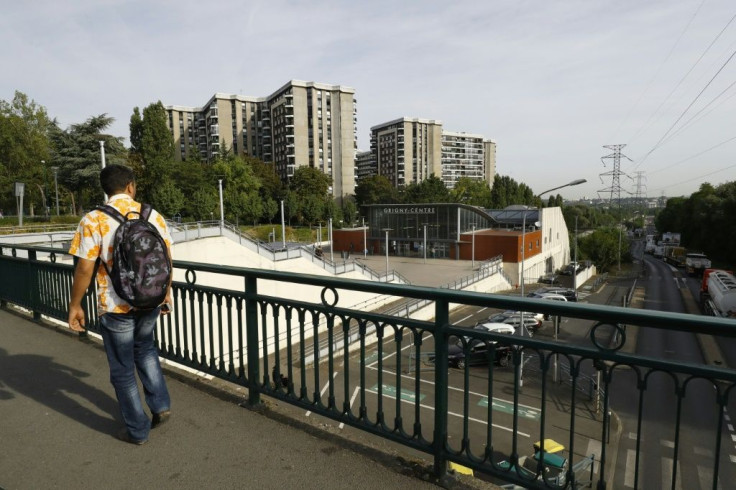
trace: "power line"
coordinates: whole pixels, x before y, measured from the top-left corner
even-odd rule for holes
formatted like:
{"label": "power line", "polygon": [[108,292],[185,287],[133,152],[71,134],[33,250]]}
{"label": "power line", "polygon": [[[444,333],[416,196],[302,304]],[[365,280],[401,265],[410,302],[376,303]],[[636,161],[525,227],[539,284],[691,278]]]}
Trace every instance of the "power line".
{"label": "power line", "polygon": [[648,82],[646,87],[641,93],[616,130],[613,136],[617,135],[623,125],[637,106],[643,97],[648,91],[652,84],[659,74],[662,68],[667,62],[674,52],[677,46],[689,28],[691,24],[699,12],[706,0],[702,0],[700,4],[689,20],[666,56]]}
{"label": "power line", "polygon": [[736,84],[736,80],[715,97],[702,108],[688,119],[686,122],[666,138],[663,143],[665,143],[672,138],[687,128],[690,124],[698,121],[709,114],[719,106],[733,97],[736,93],[735,92],[721,102],[703,115],[702,117],[697,117],[704,111],[721,97]]}
{"label": "power line", "polygon": [[692,177],[686,180],[668,185],[660,188],[654,189],[654,191],[663,191],[669,187],[672,187],[683,184],[691,183],[696,180],[705,178],[718,173],[728,170],[732,168],[736,168],[736,164],[734,164],[700,176]]}
{"label": "power line", "polygon": [[637,132],[630,138],[629,143],[636,139],[640,133],[648,127],[650,122],[659,112],[684,81],[687,78],[725,31],[736,18],[736,13],[731,18],[691,66],[690,68],[667,96]]}
{"label": "power line", "polygon": [[667,137],[672,130],[685,115],[715,79],[733,58],[736,54],[736,49],[723,64],[720,69],[716,72],[706,85],[680,115],[660,139],[636,166],[637,167],[644,163],[644,162],[648,156],[661,146],[662,141]]}
{"label": "power line", "polygon": [[650,174],[657,173],[669,169],[706,153],[734,140],[736,140],[736,136],[734,136],[709,148],[691,156],[672,164],[650,171]]}

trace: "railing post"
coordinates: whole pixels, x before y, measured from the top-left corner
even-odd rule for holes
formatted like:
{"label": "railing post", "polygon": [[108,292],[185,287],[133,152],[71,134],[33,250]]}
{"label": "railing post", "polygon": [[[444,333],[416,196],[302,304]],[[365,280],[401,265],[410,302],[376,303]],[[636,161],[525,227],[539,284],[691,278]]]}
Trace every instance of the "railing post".
{"label": "railing post", "polygon": [[448,417],[448,336],[447,329],[449,325],[449,303],[445,300],[437,300],[435,303],[436,307],[435,322],[435,406],[433,447],[434,463],[434,475],[441,480],[446,476],[447,466],[446,450],[448,431],[447,425]]}
{"label": "railing post", "polygon": [[260,404],[260,390],[258,385],[259,375],[259,350],[258,325],[257,282],[257,278],[249,275],[245,279],[245,291],[246,339],[248,382],[248,404],[252,406]]}
{"label": "railing post", "polygon": [[30,287],[28,292],[29,302],[32,306],[33,320],[37,322],[41,322],[41,314],[38,308],[42,305],[39,278],[39,269],[36,263],[37,261],[37,255],[36,250],[28,250],[28,262],[30,273]]}

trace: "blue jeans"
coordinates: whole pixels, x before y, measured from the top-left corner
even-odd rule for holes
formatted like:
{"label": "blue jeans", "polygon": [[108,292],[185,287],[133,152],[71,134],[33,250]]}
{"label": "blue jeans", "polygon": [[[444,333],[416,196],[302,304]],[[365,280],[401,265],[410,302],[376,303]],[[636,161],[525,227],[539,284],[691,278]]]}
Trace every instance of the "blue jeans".
{"label": "blue jeans", "polygon": [[146,403],[152,413],[159,413],[170,409],[170,398],[160,365],[158,351],[154,341],[153,334],[159,314],[159,308],[147,311],[134,311],[127,314],[106,313],[100,317],[101,331],[110,369],[110,380],[115,390],[123,420],[132,438],[142,440],[148,439],[151,423],[143,408],[135,376],[136,369],[143,386]]}

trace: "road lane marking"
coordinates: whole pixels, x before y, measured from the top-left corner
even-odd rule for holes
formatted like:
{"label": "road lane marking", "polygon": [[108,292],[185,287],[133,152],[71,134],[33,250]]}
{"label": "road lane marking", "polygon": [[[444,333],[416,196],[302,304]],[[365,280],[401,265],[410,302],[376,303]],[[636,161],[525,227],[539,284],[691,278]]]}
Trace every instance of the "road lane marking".
{"label": "road lane marking", "polygon": [[[320,393],[320,397],[322,397],[329,386],[330,382],[329,379],[325,384]],[[338,372],[336,370],[333,374],[333,379],[337,376]],[[307,417],[311,415],[311,411],[307,411],[306,414]]]}
{"label": "road lane marking", "polygon": [[[512,433],[514,433],[513,429],[495,424],[491,424],[492,427]],[[485,421],[471,417],[466,418],[470,421],[476,422],[485,425],[489,424]],[[448,415],[460,418],[464,418],[462,414],[455,413],[448,410]],[[420,403],[419,406],[426,409],[431,411],[435,411],[434,407],[426,405]],[[520,431],[516,431],[516,434],[529,438],[530,438],[530,435],[526,433]],[[384,393],[383,396],[389,398],[396,399],[395,397]],[[378,394],[377,392],[366,388],[366,391],[371,393]],[[414,406],[414,402],[410,402],[406,400],[402,399],[400,400],[405,403],[410,403]]]}
{"label": "road lane marking", "polygon": [[[400,396],[402,400],[405,400],[413,402],[416,401],[416,394],[412,391],[402,388]],[[383,393],[387,393],[394,397],[396,396],[397,392],[396,387],[392,385],[388,384],[382,384]],[[370,390],[374,391],[378,391],[378,386],[376,383]],[[419,400],[422,401],[426,396],[426,395],[419,393]]]}
{"label": "road lane marking", "polygon": [[461,323],[469,318],[470,318],[475,315],[473,314],[471,314],[461,319],[456,322],[457,324]]}
{"label": "road lane marking", "polygon": [[[356,387],[350,400],[349,408],[350,407],[352,407],[356,397],[360,390],[360,387]],[[338,429],[343,429],[344,427],[344,423],[340,423],[338,427],[340,428]]]}
{"label": "road lane marking", "polygon": [[729,458],[732,463],[736,463],[736,455],[729,455]]}
{"label": "road lane marking", "polygon": [[661,442],[662,445],[668,448],[674,449],[675,443],[672,441],[662,439]]}
{"label": "road lane marking", "polygon": [[[539,411],[541,409],[534,407],[519,403],[519,407],[523,407],[530,410],[535,410]],[[448,389],[459,392],[464,393],[465,391],[464,389],[451,386],[448,385]],[[487,397],[487,395],[480,393],[472,391],[468,391],[468,394],[481,397]],[[420,382],[428,384],[433,386],[436,384],[432,381],[423,379],[420,379]],[[494,400],[498,400],[507,403],[513,403],[512,401],[494,397]],[[384,368],[383,372],[394,375],[397,373],[395,372]],[[414,377],[401,374],[402,377],[410,380],[415,381]],[[376,367],[370,366],[365,366],[368,368],[377,371],[379,370]]]}
{"label": "road lane marking", "polygon": [[[514,408],[513,403],[506,402],[493,398],[491,403],[492,409],[509,414],[514,414]],[[540,413],[538,410],[519,407],[518,412],[519,416],[533,420],[540,420]],[[480,401],[476,404],[479,406],[488,407],[488,397],[482,397]]]}
{"label": "road lane marking", "polygon": [[709,449],[701,447],[696,446],[693,448],[695,454],[700,456],[704,456],[709,458],[713,458],[713,451]]}

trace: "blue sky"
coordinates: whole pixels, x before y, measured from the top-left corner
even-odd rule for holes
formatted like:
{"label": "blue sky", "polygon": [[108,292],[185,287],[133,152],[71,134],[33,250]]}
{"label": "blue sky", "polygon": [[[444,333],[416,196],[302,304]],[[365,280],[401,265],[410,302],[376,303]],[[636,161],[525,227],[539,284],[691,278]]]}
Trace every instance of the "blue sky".
{"label": "blue sky", "polygon": [[[65,127],[104,112],[117,119],[110,132],[127,139],[131,110],[159,100],[166,104],[201,106],[217,91],[265,97],[292,78],[354,87],[357,93],[359,149],[368,149],[370,127],[402,116],[442,120],[445,129],[480,134],[497,141],[497,172],[526,183],[537,193],[581,177],[589,183],[563,190],[564,198],[595,197],[612,183],[600,158],[610,153],[602,145],[627,144],[621,170],[631,176],[643,171],[643,192],[650,197],[689,195],[703,182],[718,183],[736,180],[736,85],[736,59],[727,62],[736,49],[736,4],[731,0],[581,0],[353,1],[291,0],[245,1],[215,0],[208,1],[38,0],[31,2],[0,0],[0,55],[0,99],[10,100],[18,89],[40,104]],[[621,176],[623,190],[634,192],[635,181]]]}

